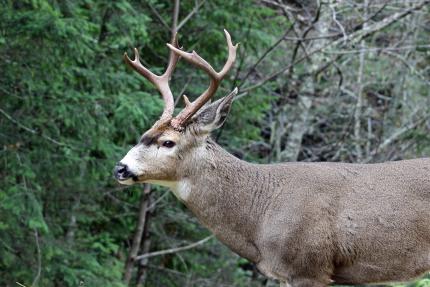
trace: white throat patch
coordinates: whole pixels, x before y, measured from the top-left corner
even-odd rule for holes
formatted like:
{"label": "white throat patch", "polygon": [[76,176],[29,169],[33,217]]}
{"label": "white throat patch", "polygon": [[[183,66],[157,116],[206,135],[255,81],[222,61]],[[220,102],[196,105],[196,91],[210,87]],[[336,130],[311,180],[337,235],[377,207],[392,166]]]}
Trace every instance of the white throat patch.
{"label": "white throat patch", "polygon": [[184,202],[189,198],[191,190],[191,185],[189,181],[184,179],[183,180],[177,181],[171,181],[153,180],[149,180],[146,182],[153,184],[160,185],[166,187],[168,187],[174,194],[178,199]]}

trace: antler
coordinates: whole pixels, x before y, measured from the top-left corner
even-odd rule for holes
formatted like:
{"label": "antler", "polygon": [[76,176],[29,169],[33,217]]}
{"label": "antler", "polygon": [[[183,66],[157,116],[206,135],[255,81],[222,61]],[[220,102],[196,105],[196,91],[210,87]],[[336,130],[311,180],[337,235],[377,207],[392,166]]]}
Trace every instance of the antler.
{"label": "antler", "polygon": [[236,51],[239,44],[233,45],[232,43],[230,34],[224,29],[228,47],[228,59],[224,66],[220,72],[216,72],[213,67],[195,52],[189,53],[185,52],[170,44],[167,44],[171,51],[207,73],[211,79],[210,85],[205,92],[194,101],[191,104],[185,95],[184,99],[186,106],[176,117],[172,119],[171,124],[174,128],[180,130],[193,115],[207,102],[214,96],[222,80],[231,68],[236,58]]}
{"label": "antler", "polygon": [[[178,53],[171,51],[170,54],[168,66],[165,72],[160,76],[153,73],[141,64],[139,57],[138,49],[134,48],[135,60],[131,60],[125,52],[124,54],[124,59],[126,63],[136,71],[147,79],[156,86],[162,96],[165,103],[163,113],[158,122],[161,124],[169,123],[173,116],[174,106],[174,99],[171,91],[169,85],[169,81],[172,74],[180,57]],[[170,46],[176,48],[174,49],[179,49],[177,34],[175,34],[172,39]]]}

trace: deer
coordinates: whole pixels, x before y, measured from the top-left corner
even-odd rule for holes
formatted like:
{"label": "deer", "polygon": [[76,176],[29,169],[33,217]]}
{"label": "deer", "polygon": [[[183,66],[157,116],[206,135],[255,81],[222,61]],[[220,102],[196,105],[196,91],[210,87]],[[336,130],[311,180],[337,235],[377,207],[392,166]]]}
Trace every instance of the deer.
{"label": "deer", "polygon": [[[280,282],[280,286],[305,287],[322,287],[331,284],[365,284],[408,281],[423,275],[430,270],[430,158],[426,158],[369,164],[328,162],[294,162],[267,164],[250,163],[237,158],[225,150],[210,137],[211,132],[223,125],[238,91],[237,87],[226,96],[210,103],[220,84],[234,64],[238,45],[233,45],[230,34],[224,30],[228,48],[228,59],[219,73],[205,60],[195,52],[187,52],[180,48],[176,36],[167,45],[170,51],[168,65],[163,75],[156,75],[141,64],[138,50],[134,49],[134,61],[124,54],[124,60],[133,69],[152,83],[158,90],[164,102],[164,109],[160,118],[141,137],[138,143],[115,165],[114,176],[120,184],[150,183],[166,187],[224,244],[237,254],[253,263],[263,275]],[[209,87],[192,102],[184,95],[185,107],[174,117],[174,100],[169,81],[177,63],[181,58],[206,73],[210,79]]]}

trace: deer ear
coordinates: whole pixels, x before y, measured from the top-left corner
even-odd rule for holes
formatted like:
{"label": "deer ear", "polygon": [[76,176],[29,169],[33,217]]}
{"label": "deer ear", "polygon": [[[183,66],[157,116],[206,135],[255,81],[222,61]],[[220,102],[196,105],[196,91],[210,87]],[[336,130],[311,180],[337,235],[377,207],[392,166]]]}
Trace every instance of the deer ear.
{"label": "deer ear", "polygon": [[234,97],[238,94],[238,90],[236,87],[230,94],[202,108],[195,117],[194,121],[197,125],[199,129],[204,132],[209,132],[222,126],[226,119],[231,107]]}

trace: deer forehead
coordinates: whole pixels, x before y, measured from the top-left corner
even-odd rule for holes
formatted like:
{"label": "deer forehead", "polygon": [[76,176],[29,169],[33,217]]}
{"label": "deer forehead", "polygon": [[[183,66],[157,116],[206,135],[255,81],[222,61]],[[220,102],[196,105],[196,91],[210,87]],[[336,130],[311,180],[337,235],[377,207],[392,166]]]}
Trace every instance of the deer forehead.
{"label": "deer forehead", "polygon": [[140,142],[148,146],[154,143],[160,143],[161,141],[165,141],[167,140],[177,142],[181,137],[181,136],[180,132],[176,131],[172,128],[173,129],[165,129],[161,130],[155,129],[151,129],[144,133],[141,138]]}
{"label": "deer forehead", "polygon": [[181,137],[181,133],[172,129],[173,130],[167,130],[162,133],[159,137],[159,140],[166,140],[179,141],[179,140]]}

